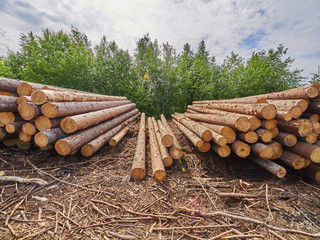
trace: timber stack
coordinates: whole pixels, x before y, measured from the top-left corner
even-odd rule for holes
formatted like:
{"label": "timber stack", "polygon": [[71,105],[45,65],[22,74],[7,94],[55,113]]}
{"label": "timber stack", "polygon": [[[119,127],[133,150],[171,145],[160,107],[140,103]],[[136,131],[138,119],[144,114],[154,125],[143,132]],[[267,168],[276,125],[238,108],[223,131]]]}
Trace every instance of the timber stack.
{"label": "timber stack", "polygon": [[320,143],[319,139],[320,129],[320,84],[311,84],[284,91],[233,99],[196,101],[189,105],[186,112],[182,114],[176,113],[172,115],[173,121],[184,135],[191,141],[195,148],[202,152],[206,152],[211,149],[222,157],[228,157],[231,152],[242,158],[247,158],[256,164],[278,177],[283,178],[286,174],[286,166],[302,172],[300,173],[320,183]]}
{"label": "timber stack", "polygon": [[33,145],[45,150],[53,148],[61,155],[66,156],[80,151],[83,156],[90,157],[109,141],[111,146],[115,146],[128,131],[127,126],[136,120],[140,114],[135,104],[130,102],[126,97],[116,96],[110,96],[46,85],[5,78],[0,77],[0,140],[6,146],[11,147],[16,145],[20,149],[27,150]]}

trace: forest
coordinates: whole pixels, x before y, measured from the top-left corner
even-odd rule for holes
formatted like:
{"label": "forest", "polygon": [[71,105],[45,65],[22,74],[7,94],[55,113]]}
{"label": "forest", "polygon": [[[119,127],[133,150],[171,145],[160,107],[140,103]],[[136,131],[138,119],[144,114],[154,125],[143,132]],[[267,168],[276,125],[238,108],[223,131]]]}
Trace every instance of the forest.
{"label": "forest", "polygon": [[[252,52],[250,58],[246,59],[233,52],[219,65],[214,56],[210,55],[203,40],[199,44],[195,51],[187,42],[180,53],[168,42],[160,44],[157,39],[153,40],[147,33],[138,40],[133,55],[117,46],[116,42],[110,41],[104,35],[97,46],[92,44],[85,33],[81,33],[78,29],[72,26],[69,32],[42,29],[42,34],[38,36],[31,32],[20,35],[20,49],[16,52],[10,51],[4,56],[0,57],[0,76],[93,92],[103,94],[125,96],[137,105],[138,109],[150,116],[158,116],[162,113],[168,117],[175,112],[184,112],[189,104],[196,100],[233,98],[284,90],[299,86],[304,78],[301,70],[297,69],[292,70],[291,66],[294,60],[290,57],[286,56],[288,49],[281,45],[273,49]],[[310,82],[319,81],[319,75],[314,74]]]}

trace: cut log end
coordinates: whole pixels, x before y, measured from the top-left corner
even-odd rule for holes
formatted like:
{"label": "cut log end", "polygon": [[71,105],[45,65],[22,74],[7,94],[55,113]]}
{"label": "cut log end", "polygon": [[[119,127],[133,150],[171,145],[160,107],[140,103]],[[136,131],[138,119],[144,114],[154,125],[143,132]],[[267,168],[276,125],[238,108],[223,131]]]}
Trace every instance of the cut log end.
{"label": "cut log end", "polygon": [[11,133],[15,132],[16,127],[12,124],[9,124],[5,126],[5,130],[9,133]]}
{"label": "cut log end", "polygon": [[211,130],[205,130],[202,135],[201,137],[204,141],[208,141],[212,140],[212,134]]}
{"label": "cut log end", "polygon": [[252,143],[250,144],[255,143],[258,141],[258,136],[256,132],[251,131],[246,133],[245,132],[244,139],[247,143]]}
{"label": "cut log end", "polygon": [[291,121],[292,119],[292,114],[289,112],[285,112],[283,115],[283,120],[286,121]]}
{"label": "cut log end", "polygon": [[263,149],[262,149],[259,155],[260,157],[261,158],[265,160],[271,159],[273,155],[273,151],[272,147],[267,147]]}
{"label": "cut log end", "polygon": [[18,85],[17,90],[17,92],[19,96],[29,96],[31,95],[33,90],[30,84],[23,82],[22,82]]}
{"label": "cut log end", "polygon": [[167,157],[163,158],[163,163],[165,167],[168,167],[172,165],[173,164],[173,160],[172,157],[168,156],[170,157]]}
{"label": "cut log end", "polygon": [[286,169],[282,167],[278,169],[277,172],[277,177],[280,178],[284,178],[286,174]]}
{"label": "cut log end", "polygon": [[137,180],[141,180],[145,177],[146,173],[145,169],[137,168],[136,168],[132,170],[131,173],[131,178]]}
{"label": "cut log end", "polygon": [[217,140],[217,144],[220,146],[224,146],[228,143],[226,138],[222,136],[223,137],[221,137]]}
{"label": "cut log end", "polygon": [[176,147],[172,147],[170,150],[170,154],[173,159],[179,159],[183,156],[183,152],[178,148]]}
{"label": "cut log end", "polygon": [[204,141],[203,142],[203,143],[201,147],[197,147],[200,152],[208,152],[210,150],[211,146],[210,142]]}
{"label": "cut log end", "polygon": [[229,144],[234,142],[236,138],[236,134],[234,130],[232,128],[225,126],[227,127],[224,127],[221,131],[221,135],[222,135],[227,139],[227,143]]}
{"label": "cut log end", "polygon": [[320,146],[319,148],[315,148],[310,155],[311,162],[312,161],[316,163],[320,163]]}
{"label": "cut log end", "polygon": [[34,140],[36,144],[40,147],[46,147],[48,145],[49,141],[48,137],[43,133],[39,132],[34,136]]}
{"label": "cut log end", "polygon": [[94,150],[92,145],[88,144],[84,145],[81,149],[81,152],[82,156],[87,157],[89,157],[93,155],[94,154]]}
{"label": "cut log end", "polygon": [[114,147],[115,146],[117,145],[117,141],[114,139],[110,139],[109,141],[109,145]]}
{"label": "cut log end", "polygon": [[310,87],[312,88],[308,88],[307,92],[306,90],[306,95],[310,98],[315,98],[318,94],[318,89],[315,87]]}
{"label": "cut log end", "polygon": [[32,104],[24,103],[19,105],[18,106],[18,111],[21,116],[24,120],[30,120],[34,118],[36,114],[34,106]]}
{"label": "cut log end", "polygon": [[302,114],[303,113],[302,109],[298,106],[293,106],[290,111],[291,114],[294,119],[298,119]]}
{"label": "cut log end", "polygon": [[273,119],[275,118],[277,114],[277,110],[275,106],[273,104],[269,104],[263,108],[261,112],[262,115],[264,119]]}
{"label": "cut log end", "polygon": [[214,147],[213,145],[213,150],[218,153],[219,156],[224,157],[228,157],[230,155],[231,151],[230,147],[227,145],[221,147],[221,146],[214,145],[217,147]]}
{"label": "cut log end", "polygon": [[290,147],[292,147],[296,145],[297,141],[297,137],[291,134],[289,134],[285,136],[284,140],[285,146]]}
{"label": "cut log end", "polygon": [[31,98],[32,102],[33,102],[38,105],[44,104],[46,102],[47,98],[46,94],[42,90],[38,89],[36,90],[32,93]]}
{"label": "cut log end", "polygon": [[66,141],[60,140],[55,143],[55,149],[60,155],[65,156],[71,153],[71,149],[69,145]]}
{"label": "cut log end", "polygon": [[252,131],[256,130],[257,129],[261,126],[261,120],[256,117],[253,116],[249,118],[250,127],[249,130]]}
{"label": "cut log end", "polygon": [[173,142],[173,138],[170,134],[167,134],[163,135],[163,136],[161,140],[162,144],[166,147],[168,147],[172,146]]}
{"label": "cut log end", "polygon": [[19,139],[24,142],[30,142],[31,141],[31,137],[32,136],[28,135],[22,131],[19,133]]}
{"label": "cut log end", "polygon": [[292,165],[295,170],[297,170],[301,169],[305,167],[305,159],[301,157],[298,157],[300,158],[295,158],[297,159],[293,160]]}
{"label": "cut log end", "polygon": [[244,143],[241,143],[237,145],[235,151],[236,155],[238,155],[240,157],[245,158],[250,155],[250,146],[248,144]]}
{"label": "cut log end", "polygon": [[58,114],[59,110],[58,112],[58,107],[56,105],[49,103],[45,103],[47,104],[42,105],[41,110],[42,114],[49,118],[55,118]]}
{"label": "cut log end", "polygon": [[238,130],[242,132],[246,132],[249,131],[250,127],[250,123],[248,119],[246,117],[242,117],[240,118],[236,121],[235,126]]}
{"label": "cut log end", "polygon": [[306,121],[302,121],[298,130],[299,135],[303,137],[304,136],[305,136],[309,134],[312,128],[312,122],[309,120],[304,120]]}
{"label": "cut log end", "polygon": [[25,122],[27,123],[24,123],[22,127],[22,131],[28,135],[32,136],[33,135],[36,133],[36,129],[35,125],[29,122]]}
{"label": "cut log end", "polygon": [[166,175],[166,172],[162,170],[157,170],[154,174],[154,179],[157,181],[161,182],[165,179]]}
{"label": "cut log end", "polygon": [[62,129],[65,133],[72,133],[76,131],[77,129],[77,125],[75,121],[71,118],[69,117],[67,117],[62,120],[61,119],[60,125]]}

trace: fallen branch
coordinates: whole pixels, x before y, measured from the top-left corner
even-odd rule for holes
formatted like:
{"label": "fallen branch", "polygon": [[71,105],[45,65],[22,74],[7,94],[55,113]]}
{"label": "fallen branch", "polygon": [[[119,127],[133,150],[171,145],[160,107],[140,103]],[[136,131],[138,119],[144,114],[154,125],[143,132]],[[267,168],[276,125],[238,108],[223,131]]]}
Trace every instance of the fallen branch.
{"label": "fallen branch", "polygon": [[37,232],[31,234],[24,237],[17,239],[19,240],[23,240],[29,238],[33,238],[46,232],[54,228],[55,227],[48,227],[50,228],[46,228]]}
{"label": "fallen branch", "polygon": [[195,229],[199,229],[212,228],[216,228],[229,227],[236,226],[233,224],[226,224],[222,225],[207,225],[191,226],[175,227],[159,228],[154,228],[151,230],[156,231],[163,231],[174,230],[178,230]]}
{"label": "fallen branch", "polygon": [[14,176],[0,176],[0,181],[7,182],[14,182],[30,184],[37,184],[43,186],[48,184],[48,182],[42,179],[38,178],[25,178]]}

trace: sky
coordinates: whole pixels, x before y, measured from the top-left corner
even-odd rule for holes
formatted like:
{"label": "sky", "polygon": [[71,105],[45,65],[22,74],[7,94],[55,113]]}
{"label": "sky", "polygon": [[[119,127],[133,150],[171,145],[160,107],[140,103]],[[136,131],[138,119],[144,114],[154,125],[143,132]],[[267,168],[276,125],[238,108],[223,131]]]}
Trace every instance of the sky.
{"label": "sky", "polygon": [[74,26],[87,35],[93,44],[98,44],[102,36],[106,34],[108,41],[115,41],[120,48],[129,50],[133,54],[139,38],[148,33],[153,40],[157,38],[160,43],[167,42],[175,47],[177,52],[181,52],[184,44],[189,43],[195,51],[200,41],[204,40],[211,56],[215,56],[219,65],[232,51],[248,59],[253,51],[268,50],[282,44],[289,50],[287,55],[295,59],[292,68],[304,69],[302,76],[310,77],[312,73],[318,73],[318,66],[320,66],[320,0],[181,0],[34,0],[30,1],[16,0],[0,0],[0,56],[6,54],[9,49],[15,51],[19,49],[19,34],[32,31],[36,34],[41,34],[41,30],[45,28],[69,31],[71,26]]}

